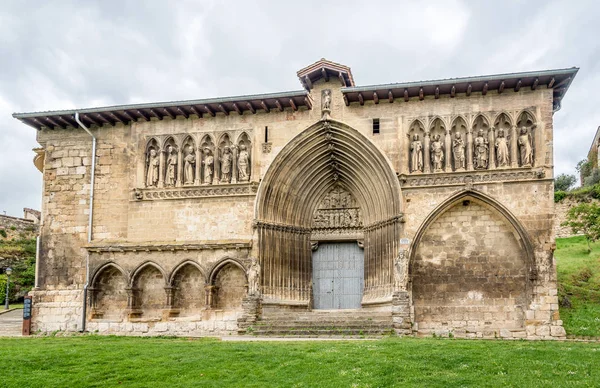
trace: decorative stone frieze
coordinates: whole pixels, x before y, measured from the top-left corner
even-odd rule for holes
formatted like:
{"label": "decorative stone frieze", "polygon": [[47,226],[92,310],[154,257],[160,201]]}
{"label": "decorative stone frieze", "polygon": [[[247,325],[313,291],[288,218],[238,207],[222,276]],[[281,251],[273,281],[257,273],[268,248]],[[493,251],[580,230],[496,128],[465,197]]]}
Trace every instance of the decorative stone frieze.
{"label": "decorative stone frieze", "polygon": [[519,169],[517,170],[512,169],[504,171],[500,170],[490,171],[455,172],[450,174],[437,174],[403,175],[399,175],[400,183],[403,189],[408,189],[413,187],[446,186],[458,186],[496,182],[530,181],[544,179],[546,175],[544,170]]}
{"label": "decorative stone frieze", "polygon": [[175,243],[146,243],[142,244],[130,243],[108,243],[88,245],[84,247],[87,251],[96,253],[117,252],[134,252],[163,251],[183,251],[206,250],[213,250],[218,249],[229,250],[250,249],[253,241],[237,240],[232,241],[189,242]]}
{"label": "decorative stone frieze", "polygon": [[161,200],[178,199],[195,198],[212,197],[235,196],[252,196],[256,195],[258,188],[258,183],[253,182],[249,183],[243,183],[223,185],[191,187],[171,188],[156,189],[152,188],[147,188],[135,189],[133,195],[132,200],[140,201],[141,200]]}

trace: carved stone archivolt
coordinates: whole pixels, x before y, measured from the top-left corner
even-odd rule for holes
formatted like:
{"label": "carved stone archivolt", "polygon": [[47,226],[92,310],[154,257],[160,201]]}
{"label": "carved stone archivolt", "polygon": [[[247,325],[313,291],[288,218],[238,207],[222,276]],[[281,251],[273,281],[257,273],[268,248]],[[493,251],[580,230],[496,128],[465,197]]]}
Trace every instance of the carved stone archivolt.
{"label": "carved stone archivolt", "polygon": [[252,153],[251,131],[246,131],[217,134],[208,133],[172,135],[151,137],[145,140],[143,187],[149,189],[189,187],[205,185],[226,185],[236,183],[246,183],[251,181],[252,171],[251,157]]}
{"label": "carved stone archivolt", "polygon": [[[535,137],[536,121],[532,113],[525,111],[518,113],[480,113],[465,117],[426,117],[410,119],[408,134],[408,170],[411,174],[420,173],[441,173],[526,167],[530,168],[535,166]],[[489,117],[496,117],[493,121]]]}

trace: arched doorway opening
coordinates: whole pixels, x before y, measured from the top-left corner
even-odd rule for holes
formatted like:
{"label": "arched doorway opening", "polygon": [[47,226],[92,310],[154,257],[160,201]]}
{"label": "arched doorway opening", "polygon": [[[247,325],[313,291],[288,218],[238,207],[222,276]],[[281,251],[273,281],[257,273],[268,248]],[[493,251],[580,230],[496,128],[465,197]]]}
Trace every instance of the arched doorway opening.
{"label": "arched doorway opening", "polygon": [[[356,130],[340,122],[329,120],[319,122],[305,130],[289,142],[276,157],[261,183],[257,198],[255,218],[258,231],[259,254],[263,303],[275,303],[311,307],[310,302],[313,298],[313,258],[311,244],[332,239],[315,238],[315,217],[326,195],[337,189],[343,189],[351,195],[361,213],[361,224],[354,226],[364,247],[364,285],[362,291],[361,305],[391,300],[393,288],[393,261],[398,252],[398,243],[402,206],[400,187],[395,173],[390,163],[380,150],[367,138]],[[350,238],[342,236],[336,242],[358,241],[358,237]]]}

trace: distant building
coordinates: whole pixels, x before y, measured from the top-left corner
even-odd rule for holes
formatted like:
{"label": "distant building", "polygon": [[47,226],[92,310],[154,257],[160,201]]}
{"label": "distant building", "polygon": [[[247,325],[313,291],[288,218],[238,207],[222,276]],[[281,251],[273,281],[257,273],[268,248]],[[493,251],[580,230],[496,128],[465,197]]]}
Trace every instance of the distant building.
{"label": "distant building", "polygon": [[[401,334],[452,335],[460,337],[552,338],[565,336],[559,316],[555,265],[553,258],[553,116],[577,72],[577,68],[378,85],[357,86],[349,67],[322,59],[297,72],[303,90],[269,94],[17,114],[13,116],[36,129],[41,149],[36,149],[36,163],[44,174],[41,244],[38,287],[34,292],[34,331],[90,329],[113,333],[202,335],[237,332],[252,326],[255,333],[277,332],[277,327],[320,327],[328,318],[339,329],[395,331]],[[96,158],[93,207],[89,205],[92,158]],[[92,139],[82,128],[88,127],[97,139],[96,154],[92,156]],[[85,314],[84,284],[89,284]]]}

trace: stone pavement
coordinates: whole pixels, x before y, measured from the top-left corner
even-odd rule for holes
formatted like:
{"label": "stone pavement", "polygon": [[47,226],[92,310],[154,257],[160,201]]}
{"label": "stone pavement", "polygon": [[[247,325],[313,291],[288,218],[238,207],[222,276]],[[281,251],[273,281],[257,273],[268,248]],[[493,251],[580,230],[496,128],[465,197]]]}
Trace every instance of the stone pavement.
{"label": "stone pavement", "polygon": [[0,314],[0,337],[15,336],[22,336],[22,325],[23,309],[15,309],[6,313]]}

